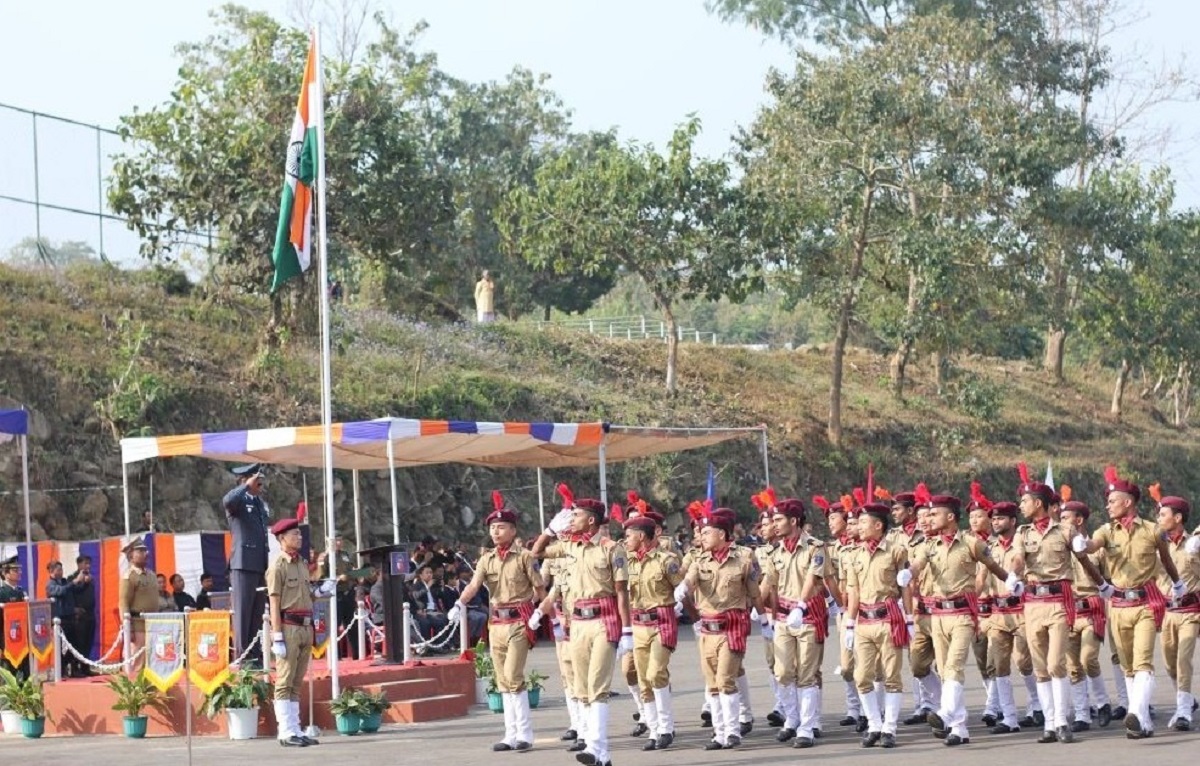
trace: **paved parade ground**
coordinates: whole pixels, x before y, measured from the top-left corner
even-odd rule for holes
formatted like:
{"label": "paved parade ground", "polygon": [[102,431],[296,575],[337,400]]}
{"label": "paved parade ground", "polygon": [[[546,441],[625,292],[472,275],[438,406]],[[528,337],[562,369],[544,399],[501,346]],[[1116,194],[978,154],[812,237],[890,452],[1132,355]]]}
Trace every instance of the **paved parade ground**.
{"label": "paved parade ground", "polygon": [[[953,764],[966,758],[978,763],[1062,764],[1067,759],[1086,759],[1091,763],[1126,763],[1152,759],[1156,766],[1193,763],[1200,733],[1165,731],[1175,695],[1160,664],[1154,701],[1158,711],[1154,739],[1127,741],[1120,722],[1078,734],[1076,744],[1036,744],[1037,730],[1011,735],[990,735],[978,720],[984,695],[975,667],[968,666],[967,701],[971,716],[971,744],[951,749],[932,737],[927,726],[900,726],[896,750],[863,750],[851,729],[837,726],[844,700],[840,678],[827,685],[823,714],[824,736],[813,750],[802,751],[777,743],[765,720],[771,697],[759,638],[753,635],[748,665],[756,720],[755,728],[738,750],[702,752],[711,730],[700,728],[701,682],[694,635],[685,627],[672,665],[678,737],[667,751],[642,752],[642,740],[629,737],[633,704],[623,683],[613,688],[620,692],[612,707],[610,742],[613,766],[650,766],[654,764],[715,764],[786,763],[801,759],[829,759],[839,762],[885,759],[907,763]],[[529,667],[552,676],[532,717],[538,741],[530,752],[493,754],[489,746],[502,737],[503,717],[476,705],[466,718],[422,724],[388,725],[378,734],[344,737],[326,732],[319,747],[282,749],[270,734],[255,741],[234,742],[218,737],[195,738],[192,747],[192,763],[228,766],[261,766],[268,761],[301,764],[353,763],[362,764],[461,764],[485,760],[490,764],[511,760],[530,766],[576,763],[558,738],[568,724],[552,646],[542,642],[530,655]],[[0,738],[0,753],[5,763],[86,763],[90,766],[127,766],[131,763],[182,764],[187,762],[186,740],[181,737],[150,738],[140,741],[114,737],[53,737],[35,741],[8,736]],[[826,649],[825,678],[830,680],[837,659],[832,642]],[[1023,709],[1025,698],[1023,684],[1017,691],[1018,705]],[[903,716],[910,712],[911,698],[906,692]],[[1104,673],[1111,690],[1108,666]]]}

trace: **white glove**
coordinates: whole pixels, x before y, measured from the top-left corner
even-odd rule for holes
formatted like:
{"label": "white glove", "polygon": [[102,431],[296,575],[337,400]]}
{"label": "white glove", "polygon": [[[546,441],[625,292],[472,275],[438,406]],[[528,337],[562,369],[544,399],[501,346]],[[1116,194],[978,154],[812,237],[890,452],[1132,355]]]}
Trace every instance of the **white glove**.
{"label": "white glove", "polygon": [[678,584],[674,591],[674,598],[677,603],[682,603],[689,591],[686,579]]}
{"label": "white glove", "polygon": [[675,602],[674,610],[676,617],[682,617],[685,611],[682,602]]}
{"label": "white glove", "polygon": [[847,621],[844,631],[843,644],[846,650],[851,651],[854,649],[855,641],[855,637],[854,633],[855,623],[852,621]]}
{"label": "white glove", "polygon": [[828,602],[827,609],[828,613],[831,618],[836,619],[839,615],[843,613],[843,610],[836,600],[831,597]]}
{"label": "white glove", "polygon": [[453,623],[458,622],[461,616],[463,608],[462,603],[456,601],[447,613],[446,617],[449,623]]}
{"label": "white glove", "polygon": [[272,645],[271,650],[273,655],[278,658],[286,657],[287,653],[287,647],[284,641],[284,634],[281,632],[272,633]]}
{"label": "white glove", "polygon": [[750,615],[750,619],[753,621],[759,621],[760,616],[755,606],[751,608]]}
{"label": "white glove", "polygon": [[325,598],[335,595],[337,584],[335,579],[326,579],[315,583],[312,585],[312,595],[318,598]]}
{"label": "white glove", "polygon": [[702,633],[699,622],[692,622],[692,629],[695,637],[698,642],[701,637]]}
{"label": "white glove", "polygon": [[1184,547],[1185,552],[1190,555],[1195,555],[1200,552],[1200,537],[1193,535],[1186,540]]}
{"label": "white glove", "polygon": [[1008,591],[1014,595],[1019,595],[1018,588],[1022,587],[1020,579],[1015,572],[1010,571],[1005,580],[1005,586],[1008,590]]}
{"label": "white glove", "polygon": [[556,536],[567,530],[569,527],[573,518],[573,510],[568,508],[563,508],[552,519],[548,526],[548,531],[551,535]]}
{"label": "white glove", "polygon": [[633,650],[633,643],[632,628],[623,628],[622,633],[617,646],[616,654],[617,658],[620,658],[629,652]]}
{"label": "white glove", "polygon": [[561,622],[558,618],[555,618],[551,621],[553,637],[556,642],[560,642],[565,640],[566,636],[564,628]]}
{"label": "white glove", "polygon": [[915,623],[911,620],[906,620],[906,627],[910,641],[915,637],[916,632]]}
{"label": "white glove", "polygon": [[896,584],[902,588],[908,586],[912,580],[912,573],[910,569],[905,568],[898,571],[896,577]]}
{"label": "white glove", "polygon": [[1082,535],[1077,535],[1072,539],[1071,544],[1072,550],[1076,553],[1086,553],[1088,542]]}
{"label": "white glove", "polygon": [[1185,583],[1180,579],[1172,584],[1171,589],[1171,593],[1172,599],[1177,601],[1183,597],[1187,592]]}
{"label": "white glove", "polygon": [[789,629],[798,630],[803,627],[806,608],[803,601],[789,612],[786,620],[786,624]]}
{"label": "white glove", "polygon": [[1098,593],[1102,599],[1110,599],[1115,593],[1115,587],[1109,582],[1105,581],[1098,587]]}
{"label": "white glove", "polygon": [[1022,582],[1018,581],[1014,588],[1010,588],[1010,595],[1016,597],[1020,597],[1025,591],[1025,587]]}
{"label": "white glove", "polygon": [[540,609],[534,609],[526,624],[529,630],[533,631],[537,631],[541,623],[543,615]]}
{"label": "white glove", "polygon": [[769,642],[774,640],[774,626],[768,621],[762,621],[760,624],[760,634],[763,639]]}

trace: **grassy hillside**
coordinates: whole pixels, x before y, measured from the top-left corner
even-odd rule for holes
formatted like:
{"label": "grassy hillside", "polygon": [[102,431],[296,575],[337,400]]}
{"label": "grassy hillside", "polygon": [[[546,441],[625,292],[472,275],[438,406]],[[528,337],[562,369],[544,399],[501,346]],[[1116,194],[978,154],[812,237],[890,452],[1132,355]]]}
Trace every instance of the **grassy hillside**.
{"label": "grassy hillside", "polygon": [[[842,493],[874,462],[881,485],[898,488],[920,480],[962,494],[971,478],[980,478],[993,499],[1012,492],[1015,460],[1026,459],[1038,475],[1052,458],[1057,479],[1071,483],[1081,498],[1098,505],[1102,468],[1111,461],[1136,478],[1188,496],[1200,488],[1192,435],[1164,426],[1133,388],[1123,423],[1106,415],[1112,375],[1104,370],[1069,370],[1067,384],[1055,386],[1028,365],[981,358],[959,359],[941,395],[919,359],[907,401],[895,402],[886,391],[887,359],[861,350],[848,354],[845,381],[846,450],[834,453],[823,438],[828,396],[828,355],[821,350],[764,352],[700,345],[681,346],[679,395],[669,400],[661,390],[665,351],[660,343],[617,341],[568,332],[502,324],[486,327],[420,324],[374,311],[339,305],[335,316],[334,415],[339,419],[397,416],[501,420],[600,419],[634,425],[769,425],[773,482],[783,494]],[[315,338],[291,337],[280,352],[264,353],[260,347],[268,312],[265,300],[249,297],[222,304],[168,294],[152,272],[132,274],[93,266],[53,275],[0,268],[0,287],[10,306],[0,321],[3,340],[0,404],[24,403],[35,411],[32,474],[37,488],[74,488],[121,483],[115,433],[180,433],[319,421],[318,359]],[[747,440],[690,454],[663,456],[614,468],[610,486],[619,491],[632,486],[674,510],[702,492],[705,464],[717,463],[721,496],[750,516],[745,496],[763,481],[757,446]],[[533,473],[449,467],[403,472],[404,534],[433,530],[460,535],[465,506],[479,510],[492,486],[507,487],[524,507],[534,508]],[[228,479],[219,466],[180,459],[169,465],[146,464],[133,476],[133,512],[148,505],[148,476],[155,474],[156,513],[179,530],[221,524],[214,508]],[[118,532],[122,525],[120,492],[68,492],[34,498],[39,534],[63,538]],[[366,506],[372,536],[391,535],[380,477],[369,476]],[[297,472],[284,472],[271,486],[275,504],[287,506],[301,495]],[[18,497],[0,496],[0,539],[11,539],[19,528]],[[20,485],[19,460],[0,447],[0,479],[6,491]],[[554,475],[594,488],[594,471]],[[310,502],[316,502],[317,472],[309,472]],[[344,486],[335,499],[348,508]]]}

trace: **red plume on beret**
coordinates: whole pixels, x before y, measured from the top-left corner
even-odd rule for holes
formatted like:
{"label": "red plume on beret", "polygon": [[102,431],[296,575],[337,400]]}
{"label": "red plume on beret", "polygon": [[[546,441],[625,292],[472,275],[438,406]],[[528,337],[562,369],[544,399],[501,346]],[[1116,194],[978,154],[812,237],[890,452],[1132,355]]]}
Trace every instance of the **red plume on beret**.
{"label": "red plume on beret", "polygon": [[761,511],[768,509],[762,498],[760,494],[755,494],[750,497],[751,502],[755,507]]}
{"label": "red plume on beret", "polygon": [[864,506],[867,502],[866,492],[860,487],[855,487],[852,492],[856,505],[860,507]]}
{"label": "red plume on beret", "polygon": [[927,505],[932,501],[932,496],[926,484],[922,482],[917,485],[914,491],[915,500],[917,506]]}
{"label": "red plume on beret", "polygon": [[1104,474],[1106,484],[1114,484],[1119,478],[1116,467],[1112,465],[1107,465]]}
{"label": "red plume on beret", "polygon": [[844,510],[848,512],[853,509],[861,506],[855,503],[854,498],[849,494],[845,494],[840,496],[840,502]]}
{"label": "red plume on beret", "polygon": [[777,499],[775,491],[772,487],[768,486],[761,492],[764,502],[768,503],[768,507],[774,507],[777,503]]}
{"label": "red plume on beret", "polygon": [[1071,500],[1073,492],[1071,487],[1065,484],[1061,484],[1059,490],[1059,494],[1063,503],[1069,502]]}
{"label": "red plume on beret", "polygon": [[1024,462],[1018,462],[1017,467],[1019,477],[1021,484],[1030,484],[1030,479],[1029,470],[1027,464]]}
{"label": "red plume on beret", "polygon": [[994,503],[982,492],[982,485],[977,481],[973,481],[970,486],[970,490],[973,506],[989,512],[993,509]]}
{"label": "red plume on beret", "polygon": [[627,499],[630,506],[626,509],[631,512],[636,511],[639,515],[644,516],[650,510],[650,506],[645,500],[641,498],[635,490],[627,490]]}
{"label": "red plume on beret", "polygon": [[876,487],[873,494],[875,499],[885,501],[891,501],[893,498],[892,494],[885,487],[879,486],[881,487]]}
{"label": "red plume on beret", "polygon": [[712,506],[710,500],[701,501],[695,500],[690,503],[686,508],[688,515],[693,522],[698,522],[707,516]]}
{"label": "red plume on beret", "polygon": [[1156,482],[1148,487],[1148,491],[1152,499],[1157,503],[1161,503],[1163,496],[1160,483]]}
{"label": "red plume on beret", "polygon": [[305,524],[308,512],[307,503],[301,499],[297,506],[295,517],[300,524]]}
{"label": "red plume on beret", "polygon": [[617,523],[623,524],[626,519],[621,504],[613,502],[610,513],[610,519]]}
{"label": "red plume on beret", "polygon": [[498,511],[504,509],[505,505],[505,500],[501,492],[497,490],[492,490],[492,501],[494,509]]}
{"label": "red plume on beret", "polygon": [[556,487],[556,491],[563,498],[563,508],[572,508],[575,504],[575,498],[573,492],[567,484],[563,483],[559,483]]}
{"label": "red plume on beret", "polygon": [[830,501],[822,495],[813,495],[812,500],[813,504],[822,510],[822,512],[828,514],[831,507]]}

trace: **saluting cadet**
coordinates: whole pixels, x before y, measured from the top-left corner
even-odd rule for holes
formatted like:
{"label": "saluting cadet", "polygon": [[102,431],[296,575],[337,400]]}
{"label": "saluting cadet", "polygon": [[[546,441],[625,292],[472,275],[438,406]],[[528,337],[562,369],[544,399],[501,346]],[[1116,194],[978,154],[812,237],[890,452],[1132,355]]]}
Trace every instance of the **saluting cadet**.
{"label": "saluting cadet", "polygon": [[[586,721],[587,737],[585,749],[576,753],[576,760],[588,766],[610,764],[608,743],[609,696],[615,659],[633,649],[627,582],[627,555],[623,546],[605,537],[601,531],[608,518],[604,504],[595,499],[575,499],[566,485],[560,484],[559,491],[572,506],[559,512],[534,543],[532,554],[550,559],[565,558],[569,560],[570,589],[574,599],[571,617],[571,648],[575,690],[584,706],[583,716]],[[566,541],[558,539],[559,534],[568,531],[573,535]]]}
{"label": "saluting cadet", "polygon": [[[1166,539],[1168,550],[1186,590],[1183,596],[1174,599],[1169,603],[1162,625],[1162,645],[1165,663],[1169,674],[1176,687],[1176,709],[1167,726],[1181,732],[1191,728],[1194,699],[1192,692],[1193,658],[1198,631],[1200,627],[1200,556],[1200,538],[1186,533],[1190,507],[1189,501],[1177,496],[1162,496],[1159,485],[1155,484],[1148,489],[1157,503],[1158,527]],[[1159,589],[1169,588],[1172,584],[1160,576]]]}
{"label": "saluting cadet", "polygon": [[[886,504],[869,503],[859,508],[858,529],[860,544],[848,562],[846,581],[846,619],[843,626],[842,644],[855,653],[855,678],[868,724],[862,739],[862,747],[896,747],[895,736],[903,697],[902,652],[914,630],[911,620],[906,617],[901,598],[908,599],[908,582],[901,573],[907,574],[908,548],[900,538],[884,538],[891,509]],[[875,687],[876,672],[882,668],[884,698],[882,709]]]}
{"label": "saluting cadet", "polygon": [[318,744],[317,740],[305,736],[300,724],[300,697],[301,687],[310,661],[313,642],[312,596],[329,597],[336,593],[336,580],[330,579],[311,584],[307,562],[301,555],[303,539],[297,518],[284,518],[270,528],[280,545],[281,552],[268,567],[265,575],[270,617],[272,645],[270,650],[275,658],[274,710],[278,729],[277,738],[282,746],[303,747]]}
{"label": "saluting cadet", "polygon": [[140,536],[133,539],[122,549],[129,562],[129,570],[120,578],[118,599],[121,615],[130,614],[130,646],[131,656],[136,656],[128,669],[132,677],[136,677],[144,666],[145,658],[144,652],[139,655],[138,650],[145,646],[145,621],[143,615],[159,611],[160,602],[156,574],[145,568],[149,550]]}
{"label": "saluting cadet", "polygon": [[517,515],[499,491],[492,491],[493,510],[485,519],[494,547],[481,556],[472,578],[446,616],[451,623],[457,621],[466,607],[483,586],[489,591],[489,647],[495,670],[496,685],[504,700],[505,737],[491,748],[496,752],[528,750],[534,742],[525,670],[528,654],[533,645],[543,614],[534,606],[546,597],[542,579],[537,570],[535,556],[514,542],[517,536]]}
{"label": "saluting cadet", "polygon": [[[1097,723],[1102,727],[1107,727],[1111,721],[1112,713],[1101,670],[1100,653],[1106,630],[1106,606],[1099,592],[1099,587],[1086,572],[1081,561],[1076,556],[1073,589],[1076,617],[1068,636],[1067,663],[1071,685],[1074,720],[1071,726],[1074,733],[1089,730],[1092,722],[1090,696],[1095,696],[1097,711]],[[1062,523],[1085,535],[1090,509],[1086,504],[1072,499],[1072,488],[1063,484],[1058,491],[1063,501],[1059,512]]]}
{"label": "saluting cadet", "polygon": [[1128,687],[1129,709],[1124,721],[1128,738],[1139,739],[1152,736],[1154,727],[1148,711],[1154,686],[1153,654],[1157,627],[1168,605],[1156,582],[1157,569],[1160,562],[1170,582],[1170,597],[1175,601],[1186,595],[1187,586],[1180,578],[1169,550],[1167,540],[1157,531],[1154,523],[1139,518],[1136,512],[1141,490],[1137,485],[1118,476],[1115,466],[1108,466],[1105,473],[1109,522],[1100,526],[1090,541],[1078,535],[1071,540],[1071,548],[1078,553],[1092,553],[1103,550],[1115,592],[1110,602],[1110,618],[1116,646]]}

